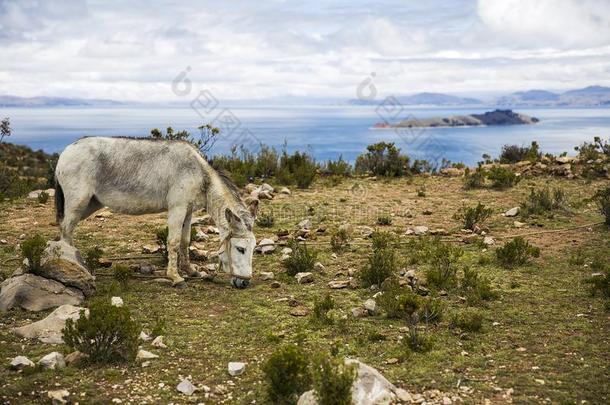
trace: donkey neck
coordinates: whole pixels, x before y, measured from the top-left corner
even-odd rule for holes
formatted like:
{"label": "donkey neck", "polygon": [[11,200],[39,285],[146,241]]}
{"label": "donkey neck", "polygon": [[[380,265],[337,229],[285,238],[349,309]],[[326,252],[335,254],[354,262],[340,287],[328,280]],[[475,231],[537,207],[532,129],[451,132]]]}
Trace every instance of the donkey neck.
{"label": "donkey neck", "polygon": [[239,203],[229,189],[218,179],[212,179],[207,191],[206,206],[206,210],[213,220],[219,230],[221,240],[227,237],[231,230],[230,226],[226,218],[225,212],[227,208],[235,213],[239,213],[241,208]]}

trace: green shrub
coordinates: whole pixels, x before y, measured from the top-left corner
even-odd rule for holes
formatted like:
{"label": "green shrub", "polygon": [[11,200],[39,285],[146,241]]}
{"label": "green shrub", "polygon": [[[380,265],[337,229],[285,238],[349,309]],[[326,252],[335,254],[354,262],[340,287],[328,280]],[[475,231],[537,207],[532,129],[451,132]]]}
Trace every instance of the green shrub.
{"label": "green shrub", "polygon": [[400,154],[400,149],[396,147],[394,143],[379,142],[375,144],[367,146],[367,152],[357,157],[355,168],[356,172],[361,173],[369,172],[376,176],[391,177],[399,177],[408,173],[409,165],[409,159],[407,156]]}
{"label": "green shrub", "polygon": [[574,251],[573,251],[568,260],[569,264],[573,266],[583,266],[586,262],[586,256],[583,249],[579,248]]}
{"label": "green shrub", "polygon": [[317,296],[314,300],[313,316],[312,318],[315,323],[321,324],[328,325],[333,323],[333,319],[327,313],[335,307],[335,302],[330,294],[326,294],[322,300]]}
{"label": "green shrub", "polygon": [[330,160],[327,161],[323,168],[323,173],[334,176],[341,176],[343,177],[351,175],[353,170],[351,165],[343,159],[341,154],[338,159],[339,160],[334,161]]}
{"label": "green shrub", "polygon": [[290,245],[293,251],[291,255],[285,260],[282,263],[285,268],[288,275],[293,276],[301,272],[309,272],[313,271],[317,256],[317,251],[308,248],[306,244],[300,244],[294,240]]}
{"label": "green shrub", "polygon": [[462,206],[460,210],[454,215],[454,219],[462,221],[464,229],[475,230],[475,227],[482,225],[492,214],[493,210],[487,207],[479,202],[476,207],[470,207]]}
{"label": "green shrub", "polygon": [[[278,178],[279,181],[285,184],[291,184],[292,181],[296,182],[298,188],[308,188],[314,180],[318,168],[312,156],[308,154],[297,151],[290,155],[286,152],[286,146],[284,146],[283,154],[280,159]],[[290,179],[290,183],[286,182]]]}
{"label": "green shrub", "polygon": [[159,245],[161,253],[166,263],[168,260],[168,238],[169,232],[168,227],[163,227],[165,228],[158,228],[155,232],[156,240],[158,245]]}
{"label": "green shrub", "polygon": [[319,405],[350,405],[352,402],[351,391],[352,385],[357,375],[357,368],[353,365],[346,365],[343,359],[335,356],[321,355],[316,359],[313,369],[313,385]]}
{"label": "green shrub", "polygon": [[140,331],[139,324],[132,319],[129,309],[125,306],[118,307],[111,305],[110,300],[106,297],[92,300],[89,306],[89,315],[85,316],[84,311],[81,311],[81,317],[77,320],[68,319],[63,330],[63,339],[67,346],[73,349],[81,351],[89,356],[89,361],[96,363],[110,363],[134,360],[138,349],[138,338]]}
{"label": "green shrub", "polygon": [[517,184],[520,178],[512,171],[506,168],[497,166],[492,168],[491,168],[487,176],[492,182],[492,187],[498,189],[504,189],[512,187]]}
{"label": "green shrub", "polygon": [[459,247],[446,243],[440,243],[432,252],[429,264],[425,272],[427,281],[430,286],[442,289],[448,289],[454,287],[457,282],[457,264],[460,258],[463,254],[463,250]]}
{"label": "green shrub", "polygon": [[114,280],[118,282],[122,288],[127,288],[129,280],[133,273],[132,269],[127,266],[118,264],[114,266],[113,272],[113,276]]}
{"label": "green shrub", "polygon": [[261,212],[263,213],[259,213],[256,219],[256,224],[260,227],[264,228],[268,228],[273,227],[273,226],[275,222],[274,216],[272,212]]}
{"label": "green shrub", "polygon": [[481,310],[474,308],[466,308],[462,310],[455,313],[454,314],[451,321],[451,325],[465,332],[478,332],[482,330],[483,322],[483,314]]}
{"label": "green shrub", "polygon": [[159,310],[153,310],[153,321],[151,331],[152,337],[163,336],[167,328],[166,319]]}
{"label": "green shrub", "polygon": [[417,326],[411,326],[409,328],[407,337],[404,339],[404,343],[409,350],[414,352],[421,353],[425,353],[431,350],[433,345],[433,341],[431,337],[423,334],[418,330]]}
{"label": "green shrub", "polygon": [[425,185],[421,185],[423,186],[418,187],[416,191],[417,191],[417,196],[420,197],[426,197],[426,189]]}
{"label": "green shrub", "polygon": [[348,231],[344,229],[340,229],[332,234],[330,242],[333,252],[339,253],[345,250],[349,245],[350,238]]}
{"label": "green shrub", "polygon": [[98,246],[94,247],[86,250],[84,256],[85,265],[90,272],[93,273],[100,267],[99,261],[104,253],[103,250]]}
{"label": "green shrub", "polygon": [[596,160],[601,158],[605,156],[610,158],[610,142],[603,140],[599,137],[594,137],[593,142],[584,142],[579,146],[574,149],[579,152],[579,158],[585,161]]}
{"label": "green shrub", "polygon": [[382,226],[386,226],[391,225],[392,221],[392,217],[388,214],[382,214],[377,217],[377,224]]}
{"label": "green shrub", "polygon": [[42,191],[38,194],[37,199],[40,204],[45,204],[47,203],[49,198],[49,194],[45,191]]}
{"label": "green shrub", "polygon": [[491,282],[487,277],[481,275],[476,270],[467,267],[463,268],[464,276],[461,284],[461,288],[467,300],[471,305],[475,305],[483,301],[491,300],[497,297],[497,293],[492,289]]}
{"label": "green shrub", "polygon": [[610,185],[604,189],[598,190],[594,196],[594,198],[599,208],[600,213],[604,216],[606,225],[610,226]]}
{"label": "green shrub", "polygon": [[380,309],[385,313],[388,318],[401,318],[402,316],[398,301],[398,297],[402,294],[403,290],[400,286],[397,277],[388,277],[381,285],[381,292],[383,293],[376,298],[376,302]]}
{"label": "green shrub", "polygon": [[481,166],[478,166],[472,174],[469,169],[466,169],[466,173],[464,181],[464,189],[476,189],[483,188],[485,184],[485,173]]}
{"label": "green shrub", "polygon": [[408,257],[408,261],[411,265],[428,263],[432,257],[437,248],[441,243],[439,236],[432,237],[430,236],[421,236],[417,238],[409,240],[404,246],[405,252]]}
{"label": "green shrub", "polygon": [[277,404],[295,404],[301,394],[310,388],[312,382],[311,378],[309,356],[299,347],[295,345],[287,345],[280,348],[273,353],[265,363],[262,368],[267,386],[267,393],[270,403]]}
{"label": "green shrub", "polygon": [[565,209],[567,206],[567,198],[564,191],[560,188],[552,190],[547,187],[538,191],[531,189],[528,197],[521,205],[521,215],[526,218],[531,215],[541,215],[559,209]]}
{"label": "green shrub", "polygon": [[517,145],[504,145],[501,152],[500,157],[500,163],[516,163],[521,161],[528,160],[532,162],[536,162],[541,158],[542,154],[539,150],[539,146],[537,142],[533,141],[530,147],[521,147]]}
{"label": "green shrub", "polygon": [[501,265],[506,268],[512,268],[526,264],[531,258],[536,258],[540,256],[540,249],[532,245],[522,237],[516,237],[511,241],[507,242],[504,246],[496,249],[496,258]]}
{"label": "green shrub", "polygon": [[440,322],[442,319],[445,307],[441,300],[430,297],[426,297],[428,298],[422,299],[422,303],[418,311],[419,319],[427,324],[434,324]]}
{"label": "green shrub", "polygon": [[28,272],[36,274],[42,269],[41,262],[43,254],[47,246],[47,241],[41,234],[36,234],[24,240],[21,244],[21,253],[23,258],[27,260],[26,269]]}
{"label": "green shrub", "polygon": [[373,242],[373,253],[368,257],[365,265],[359,273],[359,277],[365,287],[373,285],[379,286],[389,277],[395,274],[398,268],[398,259],[394,248],[392,245],[395,239],[393,234],[382,232],[376,232],[372,234]]}

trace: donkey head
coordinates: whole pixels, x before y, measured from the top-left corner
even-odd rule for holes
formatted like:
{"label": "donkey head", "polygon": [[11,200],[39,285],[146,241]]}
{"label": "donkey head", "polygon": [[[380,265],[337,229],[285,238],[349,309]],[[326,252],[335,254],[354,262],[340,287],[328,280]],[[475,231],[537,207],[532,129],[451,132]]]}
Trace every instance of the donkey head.
{"label": "donkey head", "polygon": [[229,228],[229,232],[222,242],[222,245],[219,257],[224,271],[232,275],[232,285],[237,288],[244,288],[248,286],[252,275],[252,258],[256,242],[252,229],[255,211],[237,213],[233,212],[230,208],[225,208],[225,215]]}

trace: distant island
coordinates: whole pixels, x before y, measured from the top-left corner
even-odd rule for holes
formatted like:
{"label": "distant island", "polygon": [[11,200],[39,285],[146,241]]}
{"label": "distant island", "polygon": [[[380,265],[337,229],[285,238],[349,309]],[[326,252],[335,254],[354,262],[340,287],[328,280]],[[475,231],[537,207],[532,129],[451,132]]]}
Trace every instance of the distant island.
{"label": "distant island", "polygon": [[395,124],[389,124],[383,123],[375,125],[375,128],[402,128],[425,127],[451,127],[474,126],[493,126],[533,124],[539,122],[538,118],[532,117],[514,112],[511,110],[503,110],[498,109],[486,112],[482,114],[458,115],[447,117],[436,117],[421,119],[410,119],[401,121]]}
{"label": "distant island", "polygon": [[36,97],[22,97],[7,95],[0,95],[0,107],[5,108],[18,107],[22,108],[25,107],[29,108],[38,107],[104,107],[121,106],[125,104],[125,103],[119,101],[102,99],[87,99],[60,97],[48,97],[44,96]]}

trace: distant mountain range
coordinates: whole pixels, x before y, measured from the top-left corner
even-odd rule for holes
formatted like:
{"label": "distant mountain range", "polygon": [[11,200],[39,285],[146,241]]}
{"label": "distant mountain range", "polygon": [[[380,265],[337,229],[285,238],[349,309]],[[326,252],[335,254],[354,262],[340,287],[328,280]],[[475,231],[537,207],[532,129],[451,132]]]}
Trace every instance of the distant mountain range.
{"label": "distant mountain range", "polygon": [[[419,93],[408,96],[397,96],[398,101],[404,105],[456,106],[490,106],[513,107],[543,106],[550,107],[579,107],[610,106],[610,87],[596,86],[589,86],[584,88],[558,93],[542,90],[533,90],[517,92],[491,100],[486,101],[474,98],[467,98],[441,93]],[[376,105],[381,103],[377,100],[366,100],[352,99],[347,102],[352,105]]]}
{"label": "distant mountain range", "polygon": [[8,108],[11,107],[75,107],[81,106],[102,107],[126,105],[125,103],[113,100],[95,99],[85,99],[56,97],[26,97],[28,98],[7,95],[1,96],[0,94],[0,107]]}

